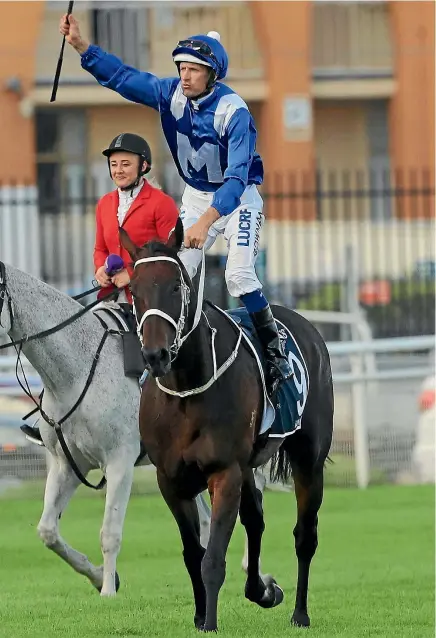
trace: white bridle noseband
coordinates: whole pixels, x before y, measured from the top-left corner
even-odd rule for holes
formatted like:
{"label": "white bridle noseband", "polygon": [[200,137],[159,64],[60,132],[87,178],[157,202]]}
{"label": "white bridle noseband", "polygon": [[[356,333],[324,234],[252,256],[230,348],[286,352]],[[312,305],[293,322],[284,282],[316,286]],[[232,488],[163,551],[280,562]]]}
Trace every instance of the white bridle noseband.
{"label": "white bridle noseband", "polygon": [[[180,273],[181,283],[181,309],[179,318],[177,322],[168,314],[158,309],[150,309],[145,312],[138,323],[137,332],[142,345],[143,345],[142,331],[143,325],[146,319],[151,316],[158,316],[164,319],[174,327],[176,332],[175,338],[170,348],[171,358],[172,362],[176,357],[178,352],[185,341],[197,326],[200,320],[202,309],[204,289],[204,276],[205,270],[204,266],[205,258],[205,254],[203,249],[201,266],[201,270],[196,310],[192,327],[186,335],[182,336],[188,312],[190,300],[190,287],[186,282],[183,275],[183,271],[178,261],[172,257],[162,256],[152,257],[140,259],[135,262],[134,268],[141,264],[146,263],[162,261],[173,263],[178,267]],[[134,304],[134,312],[137,317],[135,305]]]}
{"label": "white bridle noseband", "polygon": [[[168,314],[158,309],[150,309],[145,312],[138,323],[137,332],[141,343],[143,346],[142,330],[145,320],[151,316],[158,316],[164,319],[173,326],[176,332],[173,343],[170,348],[171,361],[174,361],[181,347],[186,340],[197,327],[201,318],[204,292],[205,272],[205,253],[203,248],[196,311],[191,329],[183,335],[190,302],[190,288],[184,278],[183,271],[178,261],[172,257],[160,256],[140,259],[135,262],[134,268],[144,263],[164,261],[176,264],[179,270],[181,279],[181,309],[179,318],[177,322]],[[179,392],[167,388],[161,384],[157,377],[155,382],[161,390],[168,394],[182,398],[203,392],[209,388],[225,371],[233,363],[237,356],[242,337],[242,330],[240,333],[234,350],[224,363],[217,369],[215,346],[216,329],[207,322],[212,333],[212,343],[213,375],[207,383],[200,387]],[[135,315],[137,319],[135,304],[133,304]]]}

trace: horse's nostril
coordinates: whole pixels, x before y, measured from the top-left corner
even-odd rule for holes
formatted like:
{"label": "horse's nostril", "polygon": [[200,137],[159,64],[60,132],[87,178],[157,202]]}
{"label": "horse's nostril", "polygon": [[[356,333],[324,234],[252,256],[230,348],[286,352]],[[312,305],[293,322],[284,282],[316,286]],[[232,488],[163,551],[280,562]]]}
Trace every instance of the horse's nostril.
{"label": "horse's nostril", "polygon": [[154,365],[161,364],[166,365],[169,361],[169,351],[165,348],[160,348],[152,350],[146,348],[142,348],[142,353],[143,357],[147,363],[151,366],[156,366]]}
{"label": "horse's nostril", "polygon": [[160,352],[160,360],[165,366],[169,361],[169,353],[167,349],[163,348],[162,348]]}

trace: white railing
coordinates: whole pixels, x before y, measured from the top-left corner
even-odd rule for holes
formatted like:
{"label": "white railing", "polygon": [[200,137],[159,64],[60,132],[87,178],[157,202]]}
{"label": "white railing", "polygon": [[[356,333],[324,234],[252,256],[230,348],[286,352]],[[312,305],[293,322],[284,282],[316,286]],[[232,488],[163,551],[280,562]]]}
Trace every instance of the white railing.
{"label": "white railing", "polygon": [[368,353],[411,352],[430,350],[435,347],[435,335],[407,337],[357,342],[345,342],[329,344],[329,352],[331,356],[335,355],[348,356],[351,364],[351,372],[335,374],[333,380],[335,384],[347,384],[352,386],[352,399],[354,442],[357,486],[364,489],[369,485],[370,473],[370,466],[368,421],[366,417],[366,409],[368,397],[368,383],[375,381],[419,378],[423,379],[434,373],[434,369],[428,366],[408,367],[379,371],[364,370],[364,358]]}
{"label": "white railing", "polygon": [[34,186],[0,186],[0,253],[2,261],[13,265],[39,278],[41,269],[40,256],[40,235],[39,216],[37,204],[37,192]]}
{"label": "white railing", "polygon": [[[349,358],[350,372],[334,373],[333,378],[334,385],[351,385],[352,415],[357,486],[361,488],[367,488],[370,478],[369,438],[367,412],[367,403],[373,389],[370,383],[386,380],[413,379],[422,379],[434,373],[434,369],[428,366],[405,367],[386,370],[377,370],[375,354],[394,353],[410,353],[428,351],[435,348],[435,335],[371,340],[364,318],[348,313],[334,313],[318,311],[305,311],[300,313],[313,322],[342,323],[351,323],[358,329],[353,333],[359,335],[359,340],[346,342],[332,342],[327,344],[330,356],[345,356]],[[23,393],[15,378],[16,356],[0,356],[0,395],[19,396]],[[22,356],[22,362],[30,388],[34,395],[38,395],[42,388],[41,380],[26,359]]]}

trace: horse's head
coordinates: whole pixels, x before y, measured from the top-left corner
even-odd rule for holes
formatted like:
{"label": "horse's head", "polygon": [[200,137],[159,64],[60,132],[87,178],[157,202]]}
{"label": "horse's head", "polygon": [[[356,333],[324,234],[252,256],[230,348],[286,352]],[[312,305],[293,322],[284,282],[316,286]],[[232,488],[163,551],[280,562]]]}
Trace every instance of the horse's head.
{"label": "horse's head", "polygon": [[12,308],[12,302],[7,290],[6,277],[6,270],[4,264],[0,261],[0,337],[5,336],[12,330],[12,323],[13,319]]}
{"label": "horse's head", "polygon": [[134,307],[138,325],[138,335],[141,339],[143,356],[147,365],[154,377],[160,377],[168,373],[182,343],[190,318],[190,299],[192,291],[192,285],[185,269],[177,256],[183,242],[183,226],[180,218],[165,244],[157,241],[148,242],[141,249],[133,243],[124,229],[120,229],[120,240],[134,261],[134,273],[130,285],[134,301]]}

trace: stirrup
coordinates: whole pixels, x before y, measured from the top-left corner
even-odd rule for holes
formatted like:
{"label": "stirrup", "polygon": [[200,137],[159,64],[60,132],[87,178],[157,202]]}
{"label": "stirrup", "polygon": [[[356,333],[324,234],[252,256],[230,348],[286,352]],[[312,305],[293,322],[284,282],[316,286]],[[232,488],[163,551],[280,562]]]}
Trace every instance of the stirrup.
{"label": "stirrup", "polygon": [[280,369],[279,364],[275,361],[268,361],[267,366],[267,374],[265,379],[267,392],[268,396],[272,398],[276,395],[277,391],[282,383],[292,378],[293,374],[292,372],[285,376]]}
{"label": "stirrup", "polygon": [[41,447],[45,447],[45,446],[42,440],[39,440],[41,439],[31,437],[31,435],[25,434],[25,437],[28,441]]}
{"label": "stirrup", "polygon": [[[37,438],[39,437],[35,434],[37,433],[33,434],[34,431],[32,426],[29,426],[28,424],[24,424],[20,426],[20,428],[23,433],[28,441],[34,444],[38,445],[42,447],[45,447],[44,442],[43,444],[42,438]],[[34,425],[40,420],[38,418]]]}
{"label": "stirrup", "polygon": [[[271,368],[275,369],[277,373],[277,377],[280,382],[289,380],[290,379],[294,376],[294,374],[290,368],[288,363],[289,372],[285,374],[283,372],[280,367],[279,362],[278,364],[277,359],[276,357],[274,361],[269,361],[269,364]],[[283,356],[283,359],[286,360],[286,356]]]}

